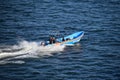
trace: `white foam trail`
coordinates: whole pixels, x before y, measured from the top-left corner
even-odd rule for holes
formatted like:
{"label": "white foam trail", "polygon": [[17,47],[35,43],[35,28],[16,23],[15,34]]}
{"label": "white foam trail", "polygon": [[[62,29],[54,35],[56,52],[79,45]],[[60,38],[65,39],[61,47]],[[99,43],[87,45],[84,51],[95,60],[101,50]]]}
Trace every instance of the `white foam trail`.
{"label": "white foam trail", "polygon": [[52,53],[57,52],[63,51],[65,47],[66,46],[42,46],[38,45],[41,43],[39,42],[33,42],[23,41],[21,42],[17,45],[12,46],[8,48],[6,48],[7,52],[3,52],[1,48],[0,51],[0,64],[2,62],[6,63],[8,62],[3,62],[5,61],[9,61],[8,64],[10,61],[9,60],[18,58],[22,58],[37,57],[47,55],[52,55]]}
{"label": "white foam trail", "polygon": [[21,64],[25,63],[25,62],[21,60],[15,61],[7,61],[3,60],[5,61],[0,61],[0,65],[9,64],[10,63],[17,64]]}

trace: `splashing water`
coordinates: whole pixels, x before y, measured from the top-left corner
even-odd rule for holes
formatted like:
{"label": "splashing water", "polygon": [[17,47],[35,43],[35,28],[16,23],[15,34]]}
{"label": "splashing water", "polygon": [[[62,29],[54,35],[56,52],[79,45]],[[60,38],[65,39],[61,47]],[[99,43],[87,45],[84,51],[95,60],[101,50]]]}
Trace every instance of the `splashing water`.
{"label": "splashing water", "polygon": [[20,64],[25,63],[25,62],[21,60],[17,61],[10,61],[16,59],[31,58],[31,57],[34,58],[39,58],[41,56],[45,56],[46,55],[50,56],[53,54],[51,53],[59,52],[64,50],[65,46],[42,46],[41,47],[40,42],[33,42],[23,41],[21,42],[17,45],[6,47],[8,48],[0,49],[0,64],[13,63],[19,63]]}

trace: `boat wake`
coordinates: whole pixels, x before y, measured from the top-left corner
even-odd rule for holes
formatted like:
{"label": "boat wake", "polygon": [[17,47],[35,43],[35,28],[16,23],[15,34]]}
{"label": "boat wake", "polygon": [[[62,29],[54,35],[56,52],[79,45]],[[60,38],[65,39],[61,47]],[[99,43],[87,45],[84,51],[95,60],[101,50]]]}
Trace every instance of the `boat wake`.
{"label": "boat wake", "polygon": [[52,56],[52,53],[60,52],[64,50],[65,46],[42,46],[41,47],[40,42],[34,42],[22,41],[21,43],[20,41],[18,45],[10,46],[4,46],[3,48],[3,45],[1,49],[0,47],[0,64],[17,63],[20,64],[25,63],[25,61],[21,59],[30,58],[38,58],[42,56],[47,56],[45,55],[50,56]]}

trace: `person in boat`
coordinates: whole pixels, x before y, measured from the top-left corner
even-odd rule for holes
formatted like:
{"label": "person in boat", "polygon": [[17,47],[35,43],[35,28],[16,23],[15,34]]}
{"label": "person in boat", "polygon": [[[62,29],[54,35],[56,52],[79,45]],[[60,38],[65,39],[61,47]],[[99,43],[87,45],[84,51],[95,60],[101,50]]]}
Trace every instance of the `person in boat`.
{"label": "person in boat", "polygon": [[54,44],[55,42],[56,44],[56,40],[55,37],[52,38]]}
{"label": "person in boat", "polygon": [[65,41],[64,37],[63,36],[62,41]]}
{"label": "person in boat", "polygon": [[49,44],[52,44],[56,42],[56,41],[55,37],[50,37],[49,42]]}
{"label": "person in boat", "polygon": [[52,44],[52,37],[50,37],[49,42],[49,44]]}

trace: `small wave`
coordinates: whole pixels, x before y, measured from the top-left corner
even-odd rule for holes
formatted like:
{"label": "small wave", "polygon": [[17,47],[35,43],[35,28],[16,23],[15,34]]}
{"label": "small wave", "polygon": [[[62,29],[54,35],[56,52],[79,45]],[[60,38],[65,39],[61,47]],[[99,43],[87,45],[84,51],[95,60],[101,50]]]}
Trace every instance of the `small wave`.
{"label": "small wave", "polygon": [[15,64],[24,64],[25,62],[21,60],[17,61],[0,61],[0,65],[8,64],[12,64],[10,63]]}

